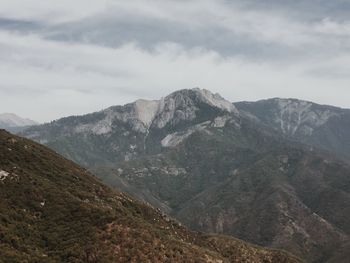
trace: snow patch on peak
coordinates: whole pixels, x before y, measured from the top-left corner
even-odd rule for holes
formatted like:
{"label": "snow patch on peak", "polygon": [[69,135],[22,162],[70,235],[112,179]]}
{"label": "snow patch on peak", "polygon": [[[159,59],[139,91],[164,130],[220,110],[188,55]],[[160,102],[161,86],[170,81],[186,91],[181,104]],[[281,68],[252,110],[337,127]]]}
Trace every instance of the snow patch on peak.
{"label": "snow patch on peak", "polygon": [[160,101],[152,100],[154,101],[144,100],[137,100],[134,104],[135,116],[143,123],[148,127],[150,126],[159,110],[160,105]]}
{"label": "snow patch on peak", "polygon": [[194,88],[193,91],[194,91],[198,94],[200,99],[210,105],[226,111],[234,113],[238,113],[238,112],[234,105],[230,102],[221,97],[219,93],[214,94],[208,90],[204,89]]}

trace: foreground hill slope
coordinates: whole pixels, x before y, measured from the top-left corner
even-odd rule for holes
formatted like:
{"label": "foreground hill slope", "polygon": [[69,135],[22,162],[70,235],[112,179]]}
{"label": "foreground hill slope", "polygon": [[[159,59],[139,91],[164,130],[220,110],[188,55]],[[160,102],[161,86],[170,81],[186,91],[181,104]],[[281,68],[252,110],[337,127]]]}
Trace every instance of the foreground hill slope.
{"label": "foreground hill slope", "polygon": [[207,235],[191,232],[147,205],[135,201],[123,194],[115,192],[99,182],[84,169],[69,161],[43,146],[0,130],[0,262],[287,262],[300,262],[295,258],[282,252],[252,246],[246,243],[231,238]]}

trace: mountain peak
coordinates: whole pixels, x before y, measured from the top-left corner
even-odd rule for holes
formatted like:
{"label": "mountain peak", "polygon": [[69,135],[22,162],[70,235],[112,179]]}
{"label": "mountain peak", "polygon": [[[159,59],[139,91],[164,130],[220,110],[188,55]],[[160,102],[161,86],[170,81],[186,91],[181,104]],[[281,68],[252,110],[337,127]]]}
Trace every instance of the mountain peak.
{"label": "mountain peak", "polygon": [[229,113],[233,113],[238,115],[238,111],[232,103],[224,99],[218,94],[214,94],[209,91],[204,89],[195,88],[193,89],[185,89],[176,91],[167,96],[159,101],[158,113],[155,116],[154,121],[152,125],[159,128],[163,128],[170,122],[174,124],[178,123],[182,121],[189,121],[194,120],[197,116],[203,104],[215,109]]}
{"label": "mountain peak", "polygon": [[204,89],[196,88],[192,89],[192,90],[198,94],[199,98],[200,98],[205,102],[212,106],[225,110],[229,112],[233,112],[238,113],[238,112],[234,105],[229,101],[228,101],[225,99],[218,93],[213,94],[211,91]]}
{"label": "mountain peak", "polygon": [[238,113],[238,112],[234,105],[229,101],[225,99],[218,93],[213,94],[210,90],[197,88],[189,89],[184,89],[176,91],[167,96],[167,97],[164,99],[176,97],[175,96],[180,94],[183,96],[187,96],[197,100],[198,101],[209,105],[216,108],[233,113]]}
{"label": "mountain peak", "polygon": [[175,123],[185,120],[192,120],[196,117],[196,113],[200,108],[200,104],[204,104],[216,109],[226,112],[238,115],[238,112],[234,105],[230,102],[221,97],[218,93],[214,94],[208,90],[196,88],[192,89],[184,89],[176,91],[158,100],[147,100],[141,99],[127,105],[131,106],[130,112],[124,112],[121,118],[122,120],[129,119],[136,120],[142,123],[144,127],[140,127],[136,122],[135,125],[143,130],[150,128],[150,126],[161,128],[165,127],[168,123],[172,121]]}
{"label": "mountain peak", "polygon": [[20,117],[17,115],[13,113],[3,113],[1,114],[0,115],[0,126],[1,128],[16,127],[29,126],[38,124],[38,123],[32,120],[25,118]]}
{"label": "mountain peak", "polygon": [[268,122],[270,126],[275,128],[285,134],[291,136],[310,136],[320,127],[327,123],[332,117],[341,115],[342,109],[330,106],[317,104],[308,101],[290,98],[273,98],[271,99],[263,100],[255,102],[243,102],[235,104],[239,109],[249,113],[265,123]]}

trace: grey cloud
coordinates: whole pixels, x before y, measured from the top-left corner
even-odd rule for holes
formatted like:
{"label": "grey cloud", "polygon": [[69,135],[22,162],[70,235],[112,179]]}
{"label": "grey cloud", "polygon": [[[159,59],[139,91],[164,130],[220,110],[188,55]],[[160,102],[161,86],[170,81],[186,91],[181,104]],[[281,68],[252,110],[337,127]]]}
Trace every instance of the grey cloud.
{"label": "grey cloud", "polygon": [[18,20],[12,19],[0,18],[0,29],[7,30],[22,32],[36,32],[41,29],[42,29],[42,25],[36,22],[30,21]]}
{"label": "grey cloud", "polygon": [[[27,11],[23,8],[19,9],[18,4],[21,0],[7,0],[8,10],[3,11],[0,4],[0,59],[0,70],[3,74],[0,80],[0,93],[6,102],[0,105],[0,111],[29,112],[34,119],[47,120],[61,116],[97,110],[111,105],[127,103],[140,97],[154,99],[165,95],[173,90],[198,86],[218,92],[232,101],[256,99],[270,97],[296,97],[349,107],[348,100],[350,93],[346,91],[350,78],[346,73],[350,68],[350,35],[349,1],[302,0],[264,0],[185,0],[140,0],[128,1],[92,0],[94,7],[84,7],[84,0],[71,1],[65,0],[57,2],[54,8],[46,3],[44,7],[35,8],[39,0],[28,0],[27,4],[35,7]],[[109,3],[106,9],[103,3]]]}
{"label": "grey cloud", "polygon": [[[349,19],[350,6],[350,2],[347,0],[334,0],[330,1],[326,0],[282,0],[284,1],[276,0],[247,0],[243,1],[240,1],[243,7],[250,9],[271,10],[277,10],[280,12],[284,12],[284,14],[307,21],[312,21],[321,19],[325,17],[331,17],[337,20],[345,20]],[[226,2],[230,3],[234,3],[238,1],[227,0]]]}
{"label": "grey cloud", "polygon": [[0,88],[0,94],[5,97],[8,96],[23,96],[28,97],[40,95],[44,95],[43,94],[48,92],[48,90],[47,89],[32,87],[16,85],[10,86],[5,86],[1,85]]}
{"label": "grey cloud", "polygon": [[[246,1],[212,1],[215,10],[210,10],[209,15],[219,16],[213,21],[213,17],[197,17],[196,5],[188,5],[188,15],[193,14],[192,21],[198,20],[199,26],[193,26],[176,18],[180,9],[171,14],[175,18],[156,15],[142,10],[142,6],[151,5],[147,2],[139,1],[141,11],[134,13],[131,7],[125,11],[113,7],[108,10],[82,18],[72,22],[49,24],[45,26],[25,21],[13,21],[9,23],[0,23],[0,28],[8,28],[10,24],[12,30],[19,29],[37,33],[49,39],[66,42],[88,43],[111,47],[118,47],[127,43],[133,42],[146,49],[151,50],[158,44],[164,42],[172,42],[180,44],[188,48],[202,47],[219,53],[224,56],[232,56],[239,55],[244,56],[248,59],[300,59],[306,56],[324,55],[328,53],[330,45],[337,45],[337,50],[348,49],[349,41],[340,35],[329,37],[327,32],[321,28],[324,19],[337,22],[341,14],[350,11],[349,6],[350,4],[340,0],[330,1],[321,0],[309,1],[283,1],[271,0],[265,1],[250,0]],[[230,21],[220,22],[219,19],[230,19],[230,15],[239,17]],[[291,41],[301,42],[295,46],[287,44]],[[220,12],[227,8],[226,16],[222,17]],[[164,1],[164,8],[173,1]],[[273,20],[274,16],[284,18]],[[272,17],[270,22],[263,21]],[[179,6],[186,2],[179,2]],[[319,28],[313,30],[314,26]]]}
{"label": "grey cloud", "polygon": [[[283,1],[283,5],[278,1],[247,1],[235,1],[232,16],[236,15],[238,5],[239,18],[226,22],[208,21],[204,18],[197,18],[194,11],[193,21],[198,19],[200,26],[192,26],[180,21],[146,14],[132,13],[123,14],[113,10],[77,21],[53,26],[44,34],[47,38],[61,41],[82,42],[113,47],[117,47],[126,43],[133,42],[150,51],[156,45],[163,42],[171,42],[178,43],[188,48],[200,47],[217,52],[224,56],[232,56],[239,55],[244,56],[248,59],[299,59],[308,56],[326,55],[330,51],[329,46],[336,46],[337,51],[348,49],[349,41],[342,36],[342,31],[338,36],[331,33],[332,29],[322,31],[324,20],[333,21],[336,27],[339,19],[339,14],[345,12],[346,8],[342,8],[341,1],[337,1],[338,5],[321,0],[317,0],[319,4],[306,1]],[[269,22],[259,20],[267,20],[275,15],[282,17],[282,21],[273,19]],[[291,41],[301,44],[287,44]],[[226,5],[221,8],[229,7],[230,3]]]}

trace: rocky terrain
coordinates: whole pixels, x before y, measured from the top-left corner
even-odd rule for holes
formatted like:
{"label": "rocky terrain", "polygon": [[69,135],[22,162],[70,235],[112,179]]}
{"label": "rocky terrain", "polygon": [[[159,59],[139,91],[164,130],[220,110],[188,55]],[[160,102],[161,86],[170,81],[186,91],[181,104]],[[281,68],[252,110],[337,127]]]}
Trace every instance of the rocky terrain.
{"label": "rocky terrain", "polygon": [[[68,158],[74,160],[92,171],[109,185],[126,192],[160,209],[195,230],[234,236],[261,245],[285,249],[310,262],[347,262],[349,249],[350,231],[347,223],[350,219],[350,168],[346,161],[346,146],[341,150],[327,146],[326,136],[333,146],[342,142],[346,145],[347,110],[292,100],[273,99],[270,106],[260,108],[252,103],[230,103],[218,95],[204,90],[195,89],[177,91],[158,101],[140,101],[122,106],[115,106],[97,113],[66,118],[28,129],[22,135],[47,145]],[[338,127],[329,124],[340,119],[345,121]],[[337,156],[341,156],[345,161],[338,160]]]}
{"label": "rocky terrain", "polygon": [[[117,162],[130,160],[148,154],[159,153],[164,146],[180,143],[182,139],[204,126],[211,125],[222,126],[227,121],[237,119],[238,112],[232,104],[222,98],[217,94],[213,94],[206,90],[194,89],[178,91],[158,101],[139,100],[133,103],[122,106],[114,106],[102,111],[82,116],[73,116],[30,128],[21,133],[26,137],[47,145],[69,158],[87,167],[106,165],[113,165]],[[228,119],[220,119],[226,112],[230,115]]]}

